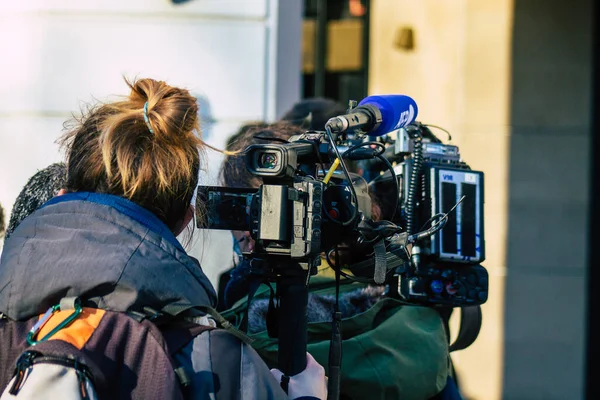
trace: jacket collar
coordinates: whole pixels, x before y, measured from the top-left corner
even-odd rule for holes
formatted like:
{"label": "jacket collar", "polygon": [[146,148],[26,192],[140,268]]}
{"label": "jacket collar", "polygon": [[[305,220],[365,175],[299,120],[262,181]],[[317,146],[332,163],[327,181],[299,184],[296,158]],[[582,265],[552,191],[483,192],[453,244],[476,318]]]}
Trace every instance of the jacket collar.
{"label": "jacket collar", "polygon": [[124,214],[161,236],[182,251],[184,250],[180,243],[168,227],[157,217],[153,213],[131,201],[122,197],[114,195],[89,192],[73,192],[52,198],[41,207],[42,208],[55,204],[72,201],[85,201],[97,204],[100,204],[111,207]]}

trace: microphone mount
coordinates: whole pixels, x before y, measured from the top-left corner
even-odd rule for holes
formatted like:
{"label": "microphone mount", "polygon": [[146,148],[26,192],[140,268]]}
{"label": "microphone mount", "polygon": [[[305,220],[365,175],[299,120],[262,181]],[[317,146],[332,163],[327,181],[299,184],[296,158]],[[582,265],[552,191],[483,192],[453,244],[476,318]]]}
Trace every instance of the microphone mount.
{"label": "microphone mount", "polygon": [[331,132],[336,133],[341,133],[349,130],[360,129],[367,132],[378,128],[382,121],[382,112],[376,107],[367,103],[366,105],[359,106],[351,110],[346,114],[332,118],[327,122],[326,126],[330,128]]}

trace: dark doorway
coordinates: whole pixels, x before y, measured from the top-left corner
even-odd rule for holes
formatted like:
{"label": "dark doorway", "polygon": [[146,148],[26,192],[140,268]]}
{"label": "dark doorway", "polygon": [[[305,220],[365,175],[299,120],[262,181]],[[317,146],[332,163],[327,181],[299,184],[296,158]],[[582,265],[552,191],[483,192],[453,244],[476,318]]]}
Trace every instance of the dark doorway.
{"label": "dark doorway", "polygon": [[326,97],[336,100],[345,105],[349,99],[360,100],[367,96],[368,86],[370,0],[305,0],[304,14],[303,57],[303,98],[314,97]]}
{"label": "dark doorway", "polygon": [[595,283],[600,280],[600,252],[597,247],[600,241],[600,168],[600,121],[600,7],[596,1],[593,5],[593,65],[592,138],[590,147],[592,168],[591,177],[589,233],[589,256],[587,282],[588,298],[587,330],[586,345],[586,399],[600,399],[600,383],[598,379],[600,375],[600,291]]}

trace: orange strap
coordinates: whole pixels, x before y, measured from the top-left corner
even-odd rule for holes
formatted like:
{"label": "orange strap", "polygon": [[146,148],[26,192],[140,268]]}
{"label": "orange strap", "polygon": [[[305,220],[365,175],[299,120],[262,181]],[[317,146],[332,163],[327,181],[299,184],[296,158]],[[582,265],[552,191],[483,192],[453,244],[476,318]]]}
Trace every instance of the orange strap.
{"label": "orange strap", "polygon": [[[81,314],[69,325],[59,331],[47,340],[62,340],[71,344],[80,351],[90,338],[93,333],[98,326],[105,313],[104,310],[89,308],[83,308]],[[43,337],[62,322],[66,318],[74,312],[71,310],[57,311],[46,323],[38,333],[38,337]]]}

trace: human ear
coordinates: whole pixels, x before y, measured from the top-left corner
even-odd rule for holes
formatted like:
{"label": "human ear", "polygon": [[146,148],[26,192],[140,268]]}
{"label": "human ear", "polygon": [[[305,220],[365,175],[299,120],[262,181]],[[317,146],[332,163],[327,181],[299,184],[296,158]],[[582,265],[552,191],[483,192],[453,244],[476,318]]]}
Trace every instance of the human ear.
{"label": "human ear", "polygon": [[189,205],[183,218],[176,226],[175,230],[174,231],[175,236],[179,236],[188,225],[193,218],[194,214],[194,207],[191,205]]}

